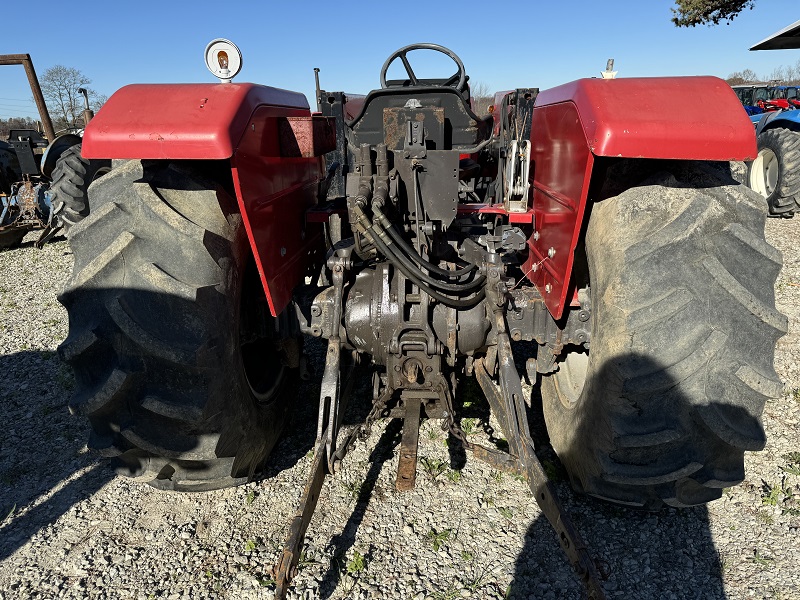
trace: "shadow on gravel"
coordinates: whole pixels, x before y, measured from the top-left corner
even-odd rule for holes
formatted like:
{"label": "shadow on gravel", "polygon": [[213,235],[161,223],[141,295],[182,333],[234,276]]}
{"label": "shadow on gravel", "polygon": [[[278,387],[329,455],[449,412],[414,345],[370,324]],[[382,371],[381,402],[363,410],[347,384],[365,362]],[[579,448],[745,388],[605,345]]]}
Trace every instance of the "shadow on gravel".
{"label": "shadow on gravel", "polygon": [[[607,596],[624,598],[725,599],[721,556],[712,539],[707,506],[702,505],[685,508],[664,508],[659,512],[649,512],[621,506],[575,493],[568,482],[567,472],[552,449],[544,423],[540,386],[534,386],[531,400],[530,425],[538,456],[556,489],[565,511],[572,520],[599,568]],[[657,390],[642,400],[642,392],[625,384],[610,395],[626,399],[639,396],[639,404],[634,400],[625,400],[636,408],[614,422],[644,426],[631,416],[649,412],[650,427],[670,422],[679,432],[687,421],[700,428],[694,435],[702,437],[703,441],[694,440],[694,454],[686,438],[659,446],[655,456],[675,459],[677,443],[679,463],[704,462],[701,456],[708,446],[722,443],[701,422],[696,409],[682,392],[682,382],[664,380],[665,371],[643,356],[620,357],[620,369],[634,369],[661,377]],[[559,598],[582,598],[586,594],[560,548],[553,529],[542,514],[528,528],[523,549],[517,558],[508,598],[555,598],[551,590],[562,589]],[[585,411],[581,420],[575,424],[575,440],[596,438],[608,420],[607,408],[595,401],[595,407]],[[740,425],[752,419],[744,411],[725,406],[728,415],[736,413]],[[637,464],[648,465],[654,455],[651,450],[649,462],[630,460],[627,472],[635,472]],[[726,467],[706,464],[706,470],[716,476]],[[542,544],[552,545],[553,555],[542,559]],[[604,393],[589,380],[587,385],[596,398]],[[585,452],[574,442],[565,454]],[[601,374],[596,381],[614,382],[620,379]],[[698,498],[703,493],[690,486],[689,498]],[[621,450],[612,453],[619,457]]]}
{"label": "shadow on gravel", "polygon": [[[321,600],[327,600],[331,598],[341,578],[341,573],[344,569],[344,556],[355,542],[357,531],[362,522],[370,500],[374,497],[382,499],[384,492],[377,484],[378,479],[384,463],[392,458],[394,450],[400,443],[402,431],[402,419],[392,419],[386,426],[378,442],[369,457],[370,467],[360,487],[357,491],[356,504],[347,522],[342,529],[342,533],[334,536],[330,542],[330,547],[333,551],[333,557],[320,583],[319,591]],[[368,562],[371,558],[372,547],[364,557]],[[383,426],[380,422],[377,426]]]}
{"label": "shadow on gravel", "polygon": [[0,438],[0,549],[0,560],[6,559],[43,528],[53,523],[73,506],[93,494],[113,477],[113,473],[85,449],[85,441],[88,436],[88,427],[83,420],[70,416],[67,406],[73,385],[71,370],[60,362],[54,351],[26,351],[0,356],[0,412],[3,416],[3,432]]}

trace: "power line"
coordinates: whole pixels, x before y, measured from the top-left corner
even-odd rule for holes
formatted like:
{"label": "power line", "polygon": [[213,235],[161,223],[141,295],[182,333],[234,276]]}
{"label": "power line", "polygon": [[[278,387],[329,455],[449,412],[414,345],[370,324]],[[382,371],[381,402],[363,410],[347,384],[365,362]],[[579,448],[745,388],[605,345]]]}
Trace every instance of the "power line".
{"label": "power line", "polygon": [[0,101],[1,100],[13,101],[18,102],[16,101],[34,104],[36,103],[32,100],[30,99],[12,98],[8,98],[0,97]]}

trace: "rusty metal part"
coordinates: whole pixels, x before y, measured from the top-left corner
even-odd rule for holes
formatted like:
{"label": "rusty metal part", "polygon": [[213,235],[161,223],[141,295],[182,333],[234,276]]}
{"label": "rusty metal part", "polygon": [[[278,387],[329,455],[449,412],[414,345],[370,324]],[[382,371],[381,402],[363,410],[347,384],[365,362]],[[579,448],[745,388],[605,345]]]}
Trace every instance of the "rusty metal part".
{"label": "rusty metal part", "polygon": [[342,302],[344,278],[344,272],[349,259],[333,256],[329,261],[333,276],[333,328],[329,338],[324,372],[321,386],[316,444],[321,443],[324,438],[326,449],[326,465],[329,473],[334,473],[334,456],[336,452],[336,444],[342,413],[340,405],[340,395],[341,375],[340,371],[341,357],[341,340],[339,334],[339,325],[342,315]]}
{"label": "rusty metal part", "polygon": [[29,54],[9,54],[5,55],[0,55],[0,65],[13,65],[18,64],[24,67],[44,129],[49,142],[51,142],[56,138],[55,133],[38,80],[31,58]]}
{"label": "rusty metal part", "polygon": [[[505,315],[505,308],[508,290],[502,280],[498,269],[490,268],[486,288],[487,292],[486,305],[491,314],[496,333],[499,388],[495,384],[480,359],[475,361],[475,374],[500,423],[508,441],[511,456],[516,458],[527,478],[530,489],[544,514],[556,532],[560,545],[586,588],[590,598],[598,600],[605,598],[598,571],[580,535],[561,506],[554,488],[535,454],[527,420],[527,415],[521,383],[514,361]],[[478,451],[477,458],[489,458],[490,465],[511,461],[500,461],[495,455]]]}
{"label": "rusty metal part", "polygon": [[421,399],[414,395],[403,398],[405,413],[396,482],[396,490],[401,491],[407,491],[413,489],[415,485],[418,450],[420,419]]}
{"label": "rusty metal part", "polygon": [[[327,472],[326,467],[328,462],[327,451],[327,431],[319,439],[316,447],[312,464],[299,505],[290,525],[288,538],[278,563],[272,571],[276,584],[275,600],[281,600],[285,598],[292,580],[296,572],[305,535],[316,508],[317,503]],[[336,451],[335,460],[337,464],[341,462],[349,449],[358,437],[366,438],[373,423],[382,413],[393,390],[388,387],[382,395],[374,399],[372,408],[363,425],[352,430],[344,442]],[[349,400],[354,378],[351,373],[344,378],[341,390],[341,404],[344,409]]]}
{"label": "rusty metal part", "polygon": [[301,547],[307,530],[315,510],[321,489],[325,479],[326,447],[324,440],[317,445],[309,477],[306,482],[300,504],[289,528],[289,536],[279,562],[274,570],[274,578],[276,582],[275,600],[283,600],[286,596],[291,580],[295,575],[300,556]]}

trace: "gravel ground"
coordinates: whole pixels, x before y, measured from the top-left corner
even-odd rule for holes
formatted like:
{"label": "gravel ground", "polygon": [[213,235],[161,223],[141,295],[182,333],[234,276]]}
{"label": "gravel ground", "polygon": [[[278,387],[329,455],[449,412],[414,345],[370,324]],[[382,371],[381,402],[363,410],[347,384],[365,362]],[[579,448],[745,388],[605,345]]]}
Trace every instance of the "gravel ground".
{"label": "gravel ground", "polygon": [[[0,252],[0,407],[6,421],[0,444],[0,598],[271,598],[274,588],[268,572],[275,563],[309,468],[315,416],[313,405],[296,416],[291,435],[278,444],[269,479],[234,489],[191,495],[158,491],[138,482],[116,477],[85,446],[89,428],[83,420],[69,416],[66,406],[74,383],[70,371],[61,364],[54,350],[67,333],[67,316],[55,298],[71,267],[72,257],[63,238],[39,251],[32,247],[33,233],[19,249]],[[525,484],[469,458],[461,471],[452,471],[446,437],[432,421],[422,428],[417,488],[401,494],[394,490],[399,426],[379,427],[347,457],[342,472],[325,484],[296,581],[293,598],[581,598],[583,593]],[[706,507],[650,514],[629,511],[574,495],[556,461],[543,455],[564,503],[595,557],[601,559],[609,576],[604,584],[610,598],[800,598],[800,264],[796,245],[800,237],[800,219],[768,221],[767,239],[783,252],[785,265],[777,283],[778,308],[789,316],[789,334],[778,343],[777,370],[786,385],[785,395],[767,405],[763,422],[769,438],[764,452],[747,454],[747,480]],[[471,386],[462,393],[477,439],[485,438],[486,408]],[[302,393],[313,401],[319,389],[310,383]]]}

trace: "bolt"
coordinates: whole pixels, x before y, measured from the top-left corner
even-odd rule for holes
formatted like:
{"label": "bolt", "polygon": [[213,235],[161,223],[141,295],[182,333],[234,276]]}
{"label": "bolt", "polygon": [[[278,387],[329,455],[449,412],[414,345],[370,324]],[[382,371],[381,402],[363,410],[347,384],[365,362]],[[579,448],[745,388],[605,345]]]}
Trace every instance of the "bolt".
{"label": "bolt", "polygon": [[414,129],[418,129],[419,128],[419,124],[418,123],[414,123],[413,126]]}
{"label": "bolt", "polygon": [[321,312],[321,308],[317,305],[312,305],[311,310],[311,314],[314,316],[320,316],[322,311]]}
{"label": "bolt", "polygon": [[540,237],[540,235],[538,231],[535,231],[533,235],[533,239],[536,241],[538,241]]}
{"label": "bolt", "polygon": [[425,368],[425,372],[429,372],[428,373],[432,372],[432,367],[430,366],[426,366]]}
{"label": "bolt", "polygon": [[394,369],[396,372],[400,372],[401,368],[400,365],[395,365]]}
{"label": "bolt", "polygon": [[551,293],[552,289],[552,285],[548,283],[547,285],[546,283],[545,290],[547,294]]}
{"label": "bolt", "polygon": [[512,331],[512,339],[515,341],[520,341],[522,337],[520,330],[516,329]]}
{"label": "bolt", "polygon": [[556,252],[555,248],[554,247],[550,247],[548,251],[548,257],[552,258],[555,256]]}
{"label": "bolt", "polygon": [[579,320],[584,322],[588,320],[590,316],[589,312],[585,310],[580,310],[578,316]]}
{"label": "bolt", "polygon": [[285,247],[281,247],[280,252],[281,257],[283,257],[286,255],[287,251]]}
{"label": "bolt", "polygon": [[334,272],[339,273],[343,270],[342,269],[341,265],[336,265],[334,268]]}
{"label": "bolt", "polygon": [[318,337],[321,335],[321,331],[319,328],[315,327],[311,329],[311,332],[313,336]]}
{"label": "bolt", "polygon": [[489,270],[489,273],[490,277],[495,278],[499,277],[499,272],[497,268],[493,267]]}

